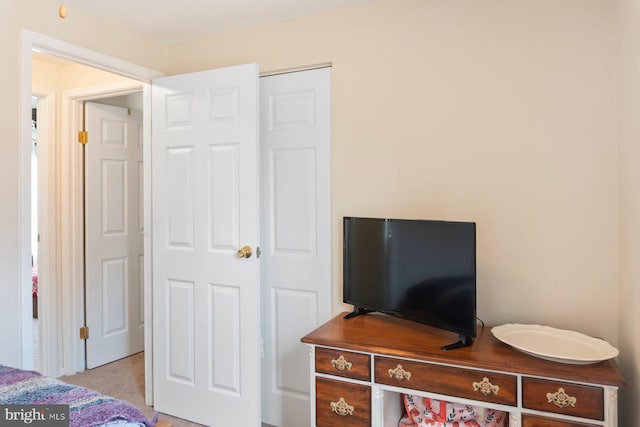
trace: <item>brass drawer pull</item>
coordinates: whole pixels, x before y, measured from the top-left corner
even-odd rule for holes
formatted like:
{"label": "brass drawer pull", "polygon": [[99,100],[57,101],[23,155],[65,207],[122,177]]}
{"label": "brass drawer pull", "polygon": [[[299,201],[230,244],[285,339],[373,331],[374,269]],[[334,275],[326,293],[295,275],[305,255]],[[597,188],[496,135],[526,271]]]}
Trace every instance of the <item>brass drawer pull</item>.
{"label": "brass drawer pull", "polygon": [[499,390],[499,386],[491,384],[488,378],[485,376],[481,382],[473,382],[472,385],[475,391],[478,391],[485,396],[489,396],[491,393],[498,394]]}
{"label": "brass drawer pull", "polygon": [[552,403],[557,406],[561,408],[565,408],[569,406],[575,407],[577,400],[576,398],[568,395],[563,388],[558,388],[558,391],[554,393],[547,393],[546,396],[548,400],[548,403]]}
{"label": "brass drawer pull", "polygon": [[347,404],[344,398],[341,396],[337,402],[330,402],[330,404],[332,411],[341,416],[353,415],[354,407]]}
{"label": "brass drawer pull", "polygon": [[391,378],[393,378],[397,380],[397,381],[401,381],[405,379],[409,380],[411,376],[411,372],[407,371],[406,372],[403,368],[399,363],[395,369],[389,369],[388,372]]}
{"label": "brass drawer pull", "polygon": [[338,359],[332,359],[331,362],[332,366],[336,369],[340,371],[349,370],[351,370],[352,366],[352,363],[347,361],[346,360],[343,355],[339,355]]}

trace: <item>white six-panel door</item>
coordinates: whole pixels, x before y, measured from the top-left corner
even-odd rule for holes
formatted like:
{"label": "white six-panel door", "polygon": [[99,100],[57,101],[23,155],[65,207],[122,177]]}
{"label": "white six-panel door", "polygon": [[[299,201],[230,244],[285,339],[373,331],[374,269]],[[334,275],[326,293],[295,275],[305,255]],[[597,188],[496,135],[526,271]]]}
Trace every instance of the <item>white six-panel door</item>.
{"label": "white six-panel door", "polygon": [[[152,88],[153,301],[154,353],[154,405],[156,410],[214,427],[226,427],[234,425],[260,426],[260,309],[259,262],[255,253],[259,243],[258,226],[258,177],[257,128],[258,70],[255,64],[156,79]],[[237,251],[244,246],[250,246],[254,254],[248,258],[239,258]]]}
{"label": "white six-panel door", "polygon": [[263,365],[263,421],[271,425],[283,427],[301,427],[309,424],[309,361],[308,348],[300,342],[300,338],[331,317],[331,237],[330,214],[330,68],[312,70],[260,78],[261,106],[261,147],[263,218],[262,224],[263,246],[262,256],[263,324],[265,339],[265,357]]}
{"label": "white six-panel door", "polygon": [[90,332],[86,350],[87,368],[93,368],[144,350],[143,266],[142,171],[142,115],[139,111],[87,102],[85,109],[86,129],[89,133],[89,142],[85,147],[85,189],[86,257],[85,261],[86,277],[86,321]]}

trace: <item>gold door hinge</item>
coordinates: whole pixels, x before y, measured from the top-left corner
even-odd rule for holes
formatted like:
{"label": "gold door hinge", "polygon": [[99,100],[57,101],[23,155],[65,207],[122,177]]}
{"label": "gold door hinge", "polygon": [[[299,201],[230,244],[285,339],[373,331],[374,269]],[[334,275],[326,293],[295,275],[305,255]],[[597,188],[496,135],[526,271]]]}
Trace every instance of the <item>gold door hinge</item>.
{"label": "gold door hinge", "polygon": [[88,326],[84,326],[80,328],[80,339],[85,340],[87,340],[89,337],[89,328]]}
{"label": "gold door hinge", "polygon": [[78,134],[78,142],[82,144],[87,144],[88,142],[88,132],[86,131],[80,131]]}

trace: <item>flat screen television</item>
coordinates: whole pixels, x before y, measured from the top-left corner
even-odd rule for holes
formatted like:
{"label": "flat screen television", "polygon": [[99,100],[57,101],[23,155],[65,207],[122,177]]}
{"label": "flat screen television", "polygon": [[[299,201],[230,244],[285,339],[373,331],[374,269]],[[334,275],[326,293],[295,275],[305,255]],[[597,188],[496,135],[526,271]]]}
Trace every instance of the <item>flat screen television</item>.
{"label": "flat screen television", "polygon": [[446,350],[470,345],[476,335],[476,246],[475,223],[445,221],[344,217],[343,272],[343,302],[354,305],[354,310],[345,317],[376,311],[403,318],[458,333],[460,341],[441,347]]}

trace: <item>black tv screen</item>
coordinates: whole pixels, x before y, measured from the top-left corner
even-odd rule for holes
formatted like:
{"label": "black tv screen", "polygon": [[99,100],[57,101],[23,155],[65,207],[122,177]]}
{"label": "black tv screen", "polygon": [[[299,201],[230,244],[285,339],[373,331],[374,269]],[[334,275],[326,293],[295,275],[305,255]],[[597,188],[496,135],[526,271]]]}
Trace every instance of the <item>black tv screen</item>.
{"label": "black tv screen", "polygon": [[382,312],[458,333],[463,341],[476,337],[476,250],[475,223],[443,221],[344,217],[343,302],[354,305],[353,315],[374,311]]}

